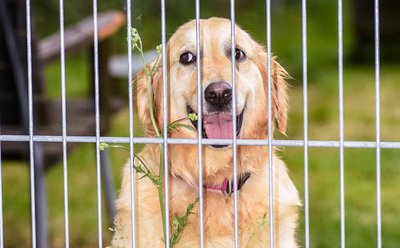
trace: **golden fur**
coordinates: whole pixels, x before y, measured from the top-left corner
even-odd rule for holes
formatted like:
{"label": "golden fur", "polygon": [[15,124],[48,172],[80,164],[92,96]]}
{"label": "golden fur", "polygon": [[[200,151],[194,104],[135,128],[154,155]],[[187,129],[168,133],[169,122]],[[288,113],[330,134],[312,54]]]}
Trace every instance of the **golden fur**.
{"label": "golden fur", "polygon": [[[237,173],[250,172],[251,176],[238,193],[239,247],[269,247],[269,223],[268,150],[266,146],[237,146]],[[236,65],[237,114],[244,110],[242,127],[238,139],[267,139],[267,55],[263,47],[257,43],[244,31],[236,26],[236,46],[246,53],[247,58]],[[167,73],[169,89],[169,109],[168,118],[170,122],[187,116],[186,106],[190,105],[197,113],[197,81],[196,65],[186,66],[179,63],[180,54],[186,51],[196,52],[196,34],[195,21],[190,21],[179,28],[167,43]],[[201,30],[202,68],[201,75],[203,90],[212,82],[222,80],[231,83],[230,38],[230,21],[222,18],[201,19]],[[198,197],[198,149],[196,145],[169,145],[169,174],[170,218],[175,214],[183,215],[188,205]],[[297,247],[295,233],[300,203],[297,190],[290,179],[285,165],[274,153],[272,157],[274,169],[274,215],[275,247],[290,248]],[[234,241],[234,219],[233,196],[210,190],[204,190],[204,243],[206,248],[233,247]],[[162,234],[162,225],[157,188],[146,178],[135,181],[136,241],[137,247],[163,247]],[[124,167],[120,196],[116,203],[118,211],[115,221],[116,227],[112,243],[113,247],[131,247],[131,213],[130,164]],[[221,184],[225,178],[232,178],[233,171],[231,146],[224,148],[214,148],[210,146],[203,146],[203,179],[204,183]],[[285,77],[286,72],[273,58],[271,62],[272,94],[272,115],[275,126],[282,133],[286,131],[287,109],[287,98]],[[144,72],[140,72],[136,77],[137,89],[136,97],[139,116],[144,126],[147,137],[154,135],[149,115],[146,82]],[[181,239],[176,247],[199,247],[198,203],[185,228]],[[155,103],[155,112],[159,127],[162,127],[162,81],[161,70],[158,70],[152,81],[153,95]],[[158,174],[159,162],[159,145],[146,145],[139,155],[147,164],[154,174]],[[182,128],[169,135],[175,138],[196,138],[198,134],[186,128]],[[187,120],[187,125],[193,125]]]}

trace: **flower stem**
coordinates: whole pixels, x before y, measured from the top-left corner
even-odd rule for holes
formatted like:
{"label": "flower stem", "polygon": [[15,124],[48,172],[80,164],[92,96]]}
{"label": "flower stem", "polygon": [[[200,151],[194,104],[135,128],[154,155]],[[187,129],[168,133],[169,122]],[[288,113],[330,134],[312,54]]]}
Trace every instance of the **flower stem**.
{"label": "flower stem", "polygon": [[[150,69],[146,66],[145,61],[144,55],[142,47],[142,41],[139,35],[138,43],[140,44],[136,46],[140,53],[142,62],[144,66],[144,69],[146,78],[146,82],[148,98],[148,102],[151,121],[156,135],[157,137],[161,137],[161,134],[159,130],[157,125],[156,120],[154,113],[153,98],[152,85],[151,87],[152,74],[154,69],[154,65]],[[166,227],[165,229],[166,222],[166,218],[164,202],[163,189],[163,178],[164,170],[163,155],[164,157],[162,146],[160,143],[159,148],[160,155],[159,178],[159,182],[157,186],[158,193],[163,225],[163,232],[164,240],[167,240]],[[155,63],[159,60],[157,59]]]}
{"label": "flower stem", "polygon": [[158,193],[160,206],[162,218],[163,228],[164,240],[167,240],[167,236],[165,228],[166,222],[166,218],[164,202],[163,189],[163,185],[164,179],[163,181],[164,167],[164,163],[163,159],[164,155],[163,147],[160,143],[159,148],[160,156],[160,160],[159,173],[160,183],[157,187],[158,189]]}

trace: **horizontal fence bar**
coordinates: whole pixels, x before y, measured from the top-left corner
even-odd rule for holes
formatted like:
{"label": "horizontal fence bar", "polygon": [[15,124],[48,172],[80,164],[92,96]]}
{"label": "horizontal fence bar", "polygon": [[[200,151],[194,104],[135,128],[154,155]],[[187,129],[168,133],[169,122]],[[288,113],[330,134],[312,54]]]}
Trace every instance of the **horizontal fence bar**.
{"label": "horizontal fence bar", "polygon": [[[339,148],[341,142],[333,140],[308,140],[308,147],[334,148]],[[344,141],[344,148],[376,148],[376,141]],[[304,140],[272,140],[272,146],[299,147],[304,147]],[[67,136],[65,140],[69,143],[96,143],[96,136]],[[29,142],[29,135],[0,135],[0,141],[7,142]],[[237,145],[254,146],[268,146],[268,140],[244,139],[237,139]],[[163,144],[163,139],[161,138],[133,137],[133,144]],[[100,136],[100,143],[125,143],[129,144],[130,140],[130,137],[122,137]],[[33,142],[62,142],[63,138],[62,136],[33,135]],[[189,139],[191,138],[168,138],[168,144],[177,144],[198,145],[198,138]],[[228,145],[232,144],[232,140],[228,139],[202,139],[202,145]],[[385,142],[380,142],[380,148],[389,149],[400,149],[400,142],[383,141]]]}

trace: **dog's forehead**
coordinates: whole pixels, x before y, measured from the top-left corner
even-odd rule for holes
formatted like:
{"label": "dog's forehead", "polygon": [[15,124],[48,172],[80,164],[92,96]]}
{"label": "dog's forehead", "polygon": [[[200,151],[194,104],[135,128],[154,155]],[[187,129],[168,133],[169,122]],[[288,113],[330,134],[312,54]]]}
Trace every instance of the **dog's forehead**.
{"label": "dog's forehead", "polygon": [[[231,25],[230,20],[222,18],[215,18],[205,19],[200,20],[200,41],[201,49],[205,52],[212,49],[229,47],[231,43]],[[196,21],[192,20],[179,28],[170,39],[170,49],[179,51],[188,50],[195,51],[196,47]],[[249,51],[252,51],[255,44],[256,44],[246,32],[242,30],[239,26],[235,25],[235,43],[240,47]]]}

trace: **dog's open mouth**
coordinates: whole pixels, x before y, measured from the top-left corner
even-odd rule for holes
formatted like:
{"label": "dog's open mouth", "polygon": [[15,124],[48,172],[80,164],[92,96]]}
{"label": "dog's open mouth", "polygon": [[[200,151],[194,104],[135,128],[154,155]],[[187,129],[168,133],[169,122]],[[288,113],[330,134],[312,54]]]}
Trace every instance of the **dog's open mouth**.
{"label": "dog's open mouth", "polygon": [[[203,123],[202,128],[202,134],[203,138],[218,139],[232,139],[233,132],[232,115],[228,113],[224,112],[219,112],[209,115],[204,115],[202,119]],[[238,137],[242,126],[244,109],[240,114],[236,116],[236,134]],[[187,106],[187,110],[188,114],[193,113],[197,113],[189,106]],[[228,145],[212,145],[212,147],[219,148],[225,147]],[[197,129],[197,121],[191,121],[195,128]]]}
{"label": "dog's open mouth", "polygon": [[[203,187],[208,190],[220,191],[225,194],[225,193],[230,194],[234,192],[234,183],[233,179],[231,180],[225,179],[222,184],[218,185],[210,184],[205,184]],[[237,183],[237,189],[238,191],[242,188],[245,183],[249,178],[250,177],[250,173],[248,172],[246,172],[239,175],[238,174]]]}

